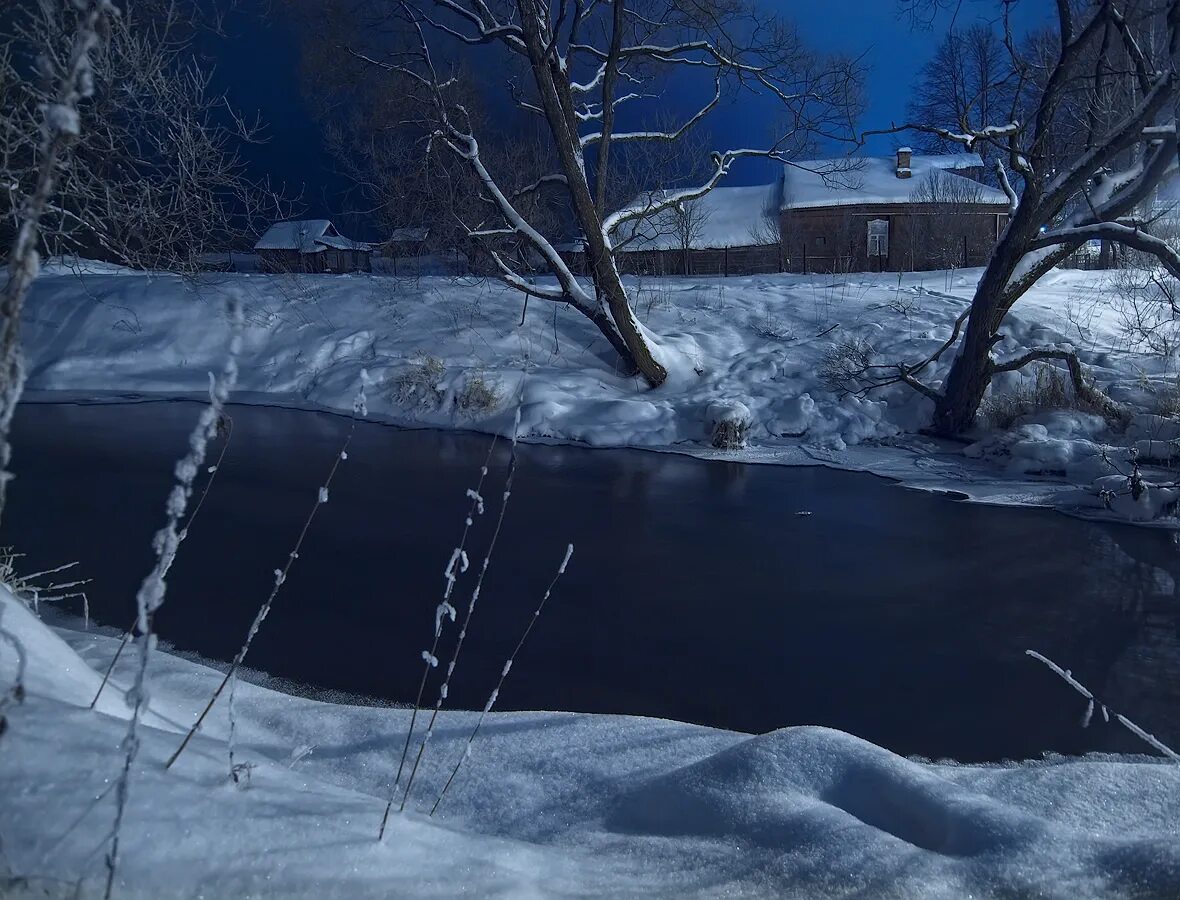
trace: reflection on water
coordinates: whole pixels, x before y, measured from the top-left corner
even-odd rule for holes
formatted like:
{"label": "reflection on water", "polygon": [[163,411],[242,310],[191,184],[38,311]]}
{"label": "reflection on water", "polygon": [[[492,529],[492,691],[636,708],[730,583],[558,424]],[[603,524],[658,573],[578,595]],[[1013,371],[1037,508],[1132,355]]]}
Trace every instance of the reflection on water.
{"label": "reflection on water", "polygon": [[[576,544],[575,560],[521,656],[501,697],[502,708],[554,708],[664,716],[753,732],[802,723],[845,729],[902,753],[973,760],[1141,747],[1115,724],[1079,728],[1085,701],[1022,652],[1032,647],[1054,658],[1115,707],[1164,739],[1180,743],[1178,586],[1180,551],[1173,533],[1093,524],[1048,513],[972,506],[895,487],[873,477],[828,470],[747,466],[652,453],[525,445],[501,543],[450,696],[457,706],[479,707],[569,540]],[[442,572],[490,439],[484,436],[362,426],[291,578],[252,651],[251,664],[275,674],[343,690],[408,700],[433,618]],[[0,540],[18,545],[35,569],[77,558],[94,582],[91,601],[101,621],[127,620],[172,470],[197,411],[191,403],[154,403],[119,407],[22,406],[16,421],[16,480]],[[232,654],[292,541],[347,427],[346,418],[236,406],[234,436],[225,466],[178,561],[159,623],[164,637],[185,649],[223,658]],[[485,493],[491,509],[474,531],[478,548],[490,529],[509,447],[500,441]]]}

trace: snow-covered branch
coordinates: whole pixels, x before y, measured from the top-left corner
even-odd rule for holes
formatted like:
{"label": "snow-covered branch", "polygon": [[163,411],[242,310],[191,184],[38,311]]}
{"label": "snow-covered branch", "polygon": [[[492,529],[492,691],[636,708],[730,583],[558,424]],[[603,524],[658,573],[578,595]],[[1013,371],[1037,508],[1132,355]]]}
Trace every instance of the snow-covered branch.
{"label": "snow-covered branch", "polygon": [[[694,126],[707,116],[721,100],[721,81],[718,76],[715,83],[715,92],[712,98],[674,131],[647,131],[615,132],[610,135],[611,142],[646,141],[658,141],[673,142],[679,140]],[[579,145],[584,149],[603,140],[603,131],[581,136]]]}
{"label": "snow-covered branch", "polygon": [[619,209],[604,218],[602,228],[603,234],[609,237],[624,223],[638,219],[652,217],[662,212],[703,196],[708,193],[727,175],[732,164],[738,159],[755,157],[777,159],[782,155],[777,150],[735,149],[722,152],[714,152],[712,156],[713,171],[705,182],[697,186],[674,191],[666,191],[656,196],[649,196]]}

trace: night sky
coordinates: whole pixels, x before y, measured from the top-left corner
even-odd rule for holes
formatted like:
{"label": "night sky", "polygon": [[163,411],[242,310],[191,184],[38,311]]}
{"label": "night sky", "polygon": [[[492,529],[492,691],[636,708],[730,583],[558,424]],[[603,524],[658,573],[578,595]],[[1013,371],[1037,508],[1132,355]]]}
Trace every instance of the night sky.
{"label": "night sky", "polygon": [[[328,216],[364,231],[364,222],[346,215],[351,203],[349,187],[324,149],[318,125],[311,119],[300,91],[298,40],[292,28],[283,21],[281,4],[268,5],[272,15],[265,21],[245,4],[229,24],[231,35],[206,47],[216,64],[215,83],[237,108],[248,115],[260,114],[270,138],[266,145],[247,147],[243,155],[256,174],[301,195],[307,214]],[[860,124],[861,130],[885,127],[904,119],[908,93],[918,71],[929,58],[952,20],[949,12],[943,12],[930,29],[916,29],[898,15],[895,0],[767,0],[796,22],[805,38],[817,49],[861,56],[869,71],[867,111]],[[742,102],[722,105],[708,120],[712,135],[726,135],[725,146],[765,146],[774,120],[772,99],[746,96]],[[964,0],[957,14],[956,26],[995,19],[999,4],[985,0]],[[1029,0],[1016,6],[1016,25],[1022,29],[1040,23],[1050,12],[1047,0]],[[730,176],[728,184],[766,183],[773,177],[768,162],[750,162]],[[867,152],[885,154],[907,139],[888,137],[871,138]],[[690,108],[697,94],[690,88],[677,97],[674,87],[668,102]]]}

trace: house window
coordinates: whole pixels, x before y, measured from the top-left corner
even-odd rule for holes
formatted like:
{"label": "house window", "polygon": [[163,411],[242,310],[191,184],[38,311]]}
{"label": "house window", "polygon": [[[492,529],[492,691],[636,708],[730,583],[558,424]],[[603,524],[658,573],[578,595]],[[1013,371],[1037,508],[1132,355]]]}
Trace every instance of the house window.
{"label": "house window", "polygon": [[822,236],[816,236],[816,246],[820,247],[824,246],[825,242],[825,238]]}
{"label": "house window", "polygon": [[889,250],[889,221],[877,219],[868,221],[867,240],[867,252],[869,257],[887,257]]}

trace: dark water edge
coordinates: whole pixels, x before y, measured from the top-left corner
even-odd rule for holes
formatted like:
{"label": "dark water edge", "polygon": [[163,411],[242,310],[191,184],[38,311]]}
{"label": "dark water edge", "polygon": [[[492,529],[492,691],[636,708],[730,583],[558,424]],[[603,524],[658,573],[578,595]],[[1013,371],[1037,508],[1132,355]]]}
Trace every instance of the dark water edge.
{"label": "dark water edge", "polygon": [[[1180,740],[1179,554],[1174,533],[1072,520],[1049,512],[986,507],[905,490],[873,476],[825,469],[753,466],[634,451],[531,445],[519,447],[519,466],[508,514],[450,695],[454,707],[481,707],[570,541],[575,557],[512,670],[497,707],[654,715],[755,733],[793,724],[821,724],[848,731],[902,754],[976,761],[1143,747],[1116,725],[1078,726],[1086,702],[1022,652],[1033,647],[1059,661],[1108,702],[1166,740]],[[402,702],[412,701],[449,558],[491,437],[360,423],[341,469],[248,663],[281,678]],[[29,570],[78,559],[96,619],[120,626],[131,618],[137,585],[151,565],[150,537],[163,521],[163,501],[200,406],[188,401],[121,405],[24,405],[14,421],[15,479],[0,538],[26,554]],[[233,437],[224,465],[177,561],[158,623],[162,636],[180,648],[221,660],[231,657],[287,555],[349,427],[348,419],[329,414],[235,405]],[[507,460],[507,445],[499,443],[469,547],[476,569],[495,521]],[[473,583],[468,577],[455,592],[462,611]]]}

